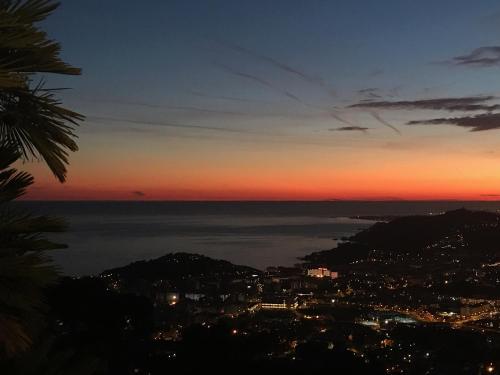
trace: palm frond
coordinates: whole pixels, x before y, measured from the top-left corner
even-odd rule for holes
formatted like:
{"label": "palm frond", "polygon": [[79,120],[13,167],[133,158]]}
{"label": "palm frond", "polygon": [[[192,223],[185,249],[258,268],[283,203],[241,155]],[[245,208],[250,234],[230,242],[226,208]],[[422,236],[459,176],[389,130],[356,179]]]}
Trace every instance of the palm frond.
{"label": "palm frond", "polygon": [[0,327],[2,327],[0,334],[0,345],[3,345],[2,350],[5,356],[10,357],[15,353],[24,351],[28,349],[32,343],[31,338],[27,331],[18,318],[2,314],[0,314]]}
{"label": "palm frond", "polygon": [[34,73],[80,74],[80,70],[62,61],[59,56],[60,50],[60,44],[48,38],[47,34],[34,25],[44,19],[54,10],[58,7],[59,3],[51,0],[27,0],[25,1],[0,1],[0,70],[7,74]]}
{"label": "palm frond", "polygon": [[34,158],[44,160],[57,178],[63,183],[66,177],[69,152],[77,151],[73,129],[84,118],[79,114],[64,108],[54,95],[58,90],[44,89],[43,81],[31,87],[33,75],[44,73],[66,74],[73,75],[80,74],[80,70],[64,62],[60,57],[61,44],[48,38],[47,34],[37,27],[37,23],[47,17],[60,3],[50,0],[0,0],[0,141],[17,145],[25,159]]}
{"label": "palm frond", "polygon": [[33,253],[21,256],[6,256],[0,251],[0,333],[0,357],[9,357],[28,348],[32,342],[32,337],[43,328],[44,296],[44,288],[56,281],[57,277],[56,269],[48,263],[48,258],[40,254]]}
{"label": "palm frond", "polygon": [[33,80],[39,73],[80,74],[80,70],[61,60],[59,43],[48,38],[47,34],[36,25],[44,19],[58,6],[58,2],[51,0],[0,0],[0,357],[12,356],[29,347],[43,326],[44,300],[44,288],[57,279],[57,268],[52,265],[45,251],[65,247],[46,238],[45,234],[49,232],[59,232],[65,229],[65,223],[60,219],[33,215],[15,210],[10,202],[24,194],[33,181],[31,174],[18,171],[10,165],[19,159],[39,158],[44,160],[55,175],[62,183],[65,179],[69,152],[77,150],[73,129],[84,117],[61,106],[55,95],[58,90],[44,88],[43,80],[33,86]]}
{"label": "palm frond", "polygon": [[17,198],[24,194],[27,187],[33,183],[33,177],[29,174],[25,172],[19,172],[13,168],[8,167],[19,158],[20,154],[18,150],[14,146],[8,145],[0,145],[0,204]]}
{"label": "palm frond", "polygon": [[21,356],[12,360],[0,367],[0,373],[12,375],[58,375],[62,374],[81,375],[90,375],[105,374],[109,373],[106,361],[86,352],[80,348],[76,349],[61,345],[53,334],[47,332],[41,340],[37,341],[32,349]]}
{"label": "palm frond", "polygon": [[65,225],[62,220],[43,216],[36,216],[16,210],[11,206],[10,201],[22,195],[33,182],[32,176],[23,172],[19,172],[10,165],[19,158],[19,150],[11,144],[0,143],[0,356],[8,356],[28,348],[36,328],[35,322],[39,319],[43,306],[43,288],[54,281],[57,275],[57,271],[43,251],[66,247],[46,239],[44,234],[48,232],[59,232],[65,229]]}
{"label": "palm frond", "polygon": [[31,91],[17,90],[13,93],[9,91],[0,94],[0,139],[10,144],[16,144],[25,158],[33,157],[38,158],[43,158],[56,177],[62,182],[66,179],[68,156],[68,152],[78,150],[75,140],[76,136],[73,131],[73,127],[78,125],[78,121],[83,120],[83,116],[62,107],[59,102],[54,96],[53,90],[47,90],[40,85]]}

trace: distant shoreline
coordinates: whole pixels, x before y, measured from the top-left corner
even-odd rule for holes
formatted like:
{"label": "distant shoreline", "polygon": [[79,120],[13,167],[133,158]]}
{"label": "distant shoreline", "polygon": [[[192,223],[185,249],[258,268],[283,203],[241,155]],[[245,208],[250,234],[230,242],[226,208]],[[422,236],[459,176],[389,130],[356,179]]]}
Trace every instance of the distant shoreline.
{"label": "distant shoreline", "polygon": [[22,198],[17,201],[20,202],[120,202],[133,203],[131,202],[156,203],[160,202],[169,203],[359,203],[433,203],[500,203],[500,199],[467,199],[469,200],[454,199],[372,199],[320,200],[313,199],[309,200],[283,200],[279,199],[255,200],[250,199],[242,200],[223,199],[205,200],[198,199],[188,200],[156,199],[36,199]]}

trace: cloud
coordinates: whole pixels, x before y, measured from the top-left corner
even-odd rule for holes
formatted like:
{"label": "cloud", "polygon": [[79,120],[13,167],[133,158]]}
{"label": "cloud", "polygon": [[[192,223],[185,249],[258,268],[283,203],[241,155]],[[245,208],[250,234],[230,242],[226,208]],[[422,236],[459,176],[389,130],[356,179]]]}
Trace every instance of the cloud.
{"label": "cloud", "polygon": [[330,109],[315,105],[307,102],[303,100],[294,94],[277,86],[270,82],[258,76],[238,70],[232,68],[224,64],[216,63],[214,64],[224,71],[230,74],[250,80],[258,83],[274,91],[275,92],[279,93],[308,108],[320,110],[326,112],[333,118],[343,123],[348,125],[352,125],[350,122],[344,119],[334,111]]}
{"label": "cloud", "polygon": [[439,98],[408,101],[365,101],[350,105],[349,108],[363,108],[367,109],[371,108],[378,109],[397,109],[412,110],[416,109],[433,110],[460,111],[480,111],[478,110],[492,111],[500,108],[500,105],[493,105],[483,104],[494,99],[494,96],[469,96],[471,97],[449,98]]}
{"label": "cloud", "polygon": [[244,47],[226,42],[218,41],[216,42],[226,48],[248,55],[253,58],[266,63],[276,68],[291,74],[309,83],[317,85],[323,88],[330,96],[335,97],[336,93],[334,89],[327,84],[322,78],[314,76],[304,71],[304,70],[293,67],[288,64],[266,55],[261,54]]}
{"label": "cloud", "polygon": [[228,96],[218,95],[213,95],[193,90],[188,90],[188,93],[194,96],[212,99],[230,101],[249,103],[262,103],[269,104],[269,102],[263,100],[244,98]]}
{"label": "cloud", "polygon": [[191,106],[179,106],[150,103],[137,101],[109,99],[101,99],[97,100],[90,100],[91,102],[110,103],[122,105],[136,106],[141,107],[162,109],[179,110],[179,111],[196,112],[214,114],[232,115],[241,116],[248,116],[248,113],[235,111],[222,110],[206,108]]}
{"label": "cloud", "polygon": [[142,191],[133,191],[132,194],[133,195],[137,197],[143,197],[147,195]]}
{"label": "cloud", "polygon": [[480,47],[475,49],[468,54],[452,58],[449,62],[454,65],[463,66],[488,67],[500,65],[500,46],[486,46],[484,47]]}
{"label": "cloud", "polygon": [[358,126],[344,126],[346,127],[342,127],[329,129],[329,131],[360,131],[366,133],[370,128]]}
{"label": "cloud", "polygon": [[447,118],[441,118],[422,120],[416,120],[408,122],[407,125],[452,125],[465,128],[469,128],[473,132],[500,129],[500,113],[488,113],[472,116],[457,117]]}
{"label": "cloud", "polygon": [[205,113],[221,114],[228,115],[246,116],[249,114],[247,113],[234,111],[222,110],[211,109],[195,107],[191,106],[161,106],[160,108],[172,109],[174,110],[189,111]]}
{"label": "cloud", "polygon": [[377,88],[364,88],[366,89],[361,89],[357,91],[359,95],[363,96],[364,98],[370,100],[379,99],[383,96],[380,94],[380,90]]}
{"label": "cloud", "polygon": [[370,114],[378,121],[385,126],[391,129],[398,134],[401,135],[401,131],[394,126],[389,123],[380,116],[380,115],[373,111],[370,111]]}
{"label": "cloud", "polygon": [[385,73],[386,72],[382,69],[374,69],[367,74],[368,78],[373,78],[381,75]]}
{"label": "cloud", "polygon": [[304,104],[302,100],[292,93],[286,90],[282,89],[268,81],[258,76],[248,73],[234,69],[224,64],[219,63],[215,63],[215,65],[224,71],[230,74],[244,78],[248,80],[251,80],[267,87],[274,91],[286,96],[291,99],[302,104]]}
{"label": "cloud", "polygon": [[480,194],[481,197],[500,197],[500,194]]}
{"label": "cloud", "polygon": [[346,120],[342,117],[340,116],[335,112],[334,111],[321,108],[323,110],[327,111],[330,116],[338,121],[348,125],[353,126],[351,122]]}
{"label": "cloud", "polygon": [[252,133],[244,130],[228,128],[221,127],[205,126],[185,124],[167,122],[136,120],[112,117],[96,116],[87,116],[87,119],[97,121],[104,122],[108,121],[111,122],[126,123],[144,125],[178,128],[193,129],[210,131],[214,131],[234,133],[239,133],[250,134]]}

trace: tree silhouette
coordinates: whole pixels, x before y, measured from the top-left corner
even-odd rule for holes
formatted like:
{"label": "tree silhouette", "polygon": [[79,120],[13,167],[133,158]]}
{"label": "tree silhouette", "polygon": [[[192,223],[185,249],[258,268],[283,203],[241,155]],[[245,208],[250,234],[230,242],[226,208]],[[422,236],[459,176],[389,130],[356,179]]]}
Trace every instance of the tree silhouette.
{"label": "tree silhouette", "polygon": [[77,150],[73,129],[84,117],[63,107],[56,96],[58,89],[45,88],[45,80],[39,75],[44,73],[80,75],[80,70],[65,63],[59,58],[60,44],[48,38],[37,25],[55,10],[59,4],[51,0],[0,0],[0,356],[9,357],[28,348],[43,325],[43,288],[55,280],[57,275],[56,269],[50,263],[45,251],[66,247],[47,240],[44,233],[64,231],[65,226],[62,220],[22,212],[12,205],[12,201],[20,197],[33,182],[33,177],[28,173],[19,171],[11,165],[20,160],[42,159],[59,181],[64,182],[66,178],[69,152]]}

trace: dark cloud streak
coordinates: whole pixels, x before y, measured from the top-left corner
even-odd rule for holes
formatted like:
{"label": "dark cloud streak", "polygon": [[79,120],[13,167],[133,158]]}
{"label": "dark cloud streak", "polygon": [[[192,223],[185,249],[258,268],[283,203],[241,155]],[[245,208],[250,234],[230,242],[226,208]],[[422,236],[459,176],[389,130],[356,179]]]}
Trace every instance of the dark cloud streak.
{"label": "dark cloud streak", "polygon": [[484,131],[489,130],[500,129],[500,113],[488,113],[474,116],[470,116],[446,118],[441,118],[422,120],[416,120],[408,122],[407,125],[452,125],[465,128],[469,128],[473,132]]}
{"label": "dark cloud streak", "polygon": [[342,127],[329,129],[329,131],[359,131],[364,133],[368,133],[366,132],[371,128],[366,127],[354,126],[345,126],[347,127]]}
{"label": "dark cloud streak", "polygon": [[367,109],[371,108],[382,109],[395,109],[412,110],[416,109],[435,110],[458,111],[477,111],[482,110],[491,111],[499,108],[499,105],[487,105],[483,103],[493,100],[495,96],[469,96],[471,97],[451,98],[441,98],[407,101],[382,101],[360,102],[349,106],[349,108],[363,108]]}
{"label": "dark cloud streak", "polygon": [[468,54],[455,57],[450,60],[449,63],[460,66],[483,67],[489,67],[496,66],[500,65],[500,46],[486,46],[484,47],[480,47],[475,49]]}

